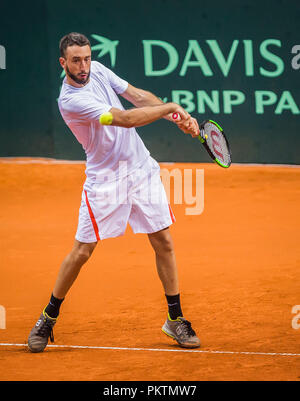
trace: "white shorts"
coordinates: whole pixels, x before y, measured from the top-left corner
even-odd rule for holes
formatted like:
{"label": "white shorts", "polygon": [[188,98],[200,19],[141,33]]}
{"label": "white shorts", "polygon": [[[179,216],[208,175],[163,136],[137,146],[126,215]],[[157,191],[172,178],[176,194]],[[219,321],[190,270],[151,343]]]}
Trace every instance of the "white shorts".
{"label": "white shorts", "polygon": [[85,183],[82,195],[81,205],[79,211],[79,219],[77,231],[75,238],[79,241],[85,243],[96,242],[103,239],[124,235],[128,222],[134,233],[153,233],[163,229],[171,225],[175,220],[174,216],[167,199],[166,193],[160,178],[160,168],[157,162],[153,158],[149,157],[146,163],[140,168],[136,170],[128,176],[116,181],[105,181],[89,184]]}

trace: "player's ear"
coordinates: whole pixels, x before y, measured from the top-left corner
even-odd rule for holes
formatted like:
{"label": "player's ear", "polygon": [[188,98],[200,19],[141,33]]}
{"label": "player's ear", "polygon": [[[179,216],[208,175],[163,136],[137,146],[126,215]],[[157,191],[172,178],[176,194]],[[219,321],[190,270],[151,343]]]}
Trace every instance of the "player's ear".
{"label": "player's ear", "polygon": [[62,57],[60,57],[59,59],[60,65],[63,67],[61,68],[65,68],[66,63],[66,59]]}

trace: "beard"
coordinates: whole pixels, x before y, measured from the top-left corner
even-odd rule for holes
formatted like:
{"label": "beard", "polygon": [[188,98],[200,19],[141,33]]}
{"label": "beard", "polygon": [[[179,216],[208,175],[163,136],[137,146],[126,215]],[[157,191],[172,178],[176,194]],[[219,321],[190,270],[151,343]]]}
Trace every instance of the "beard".
{"label": "beard", "polygon": [[66,67],[66,72],[69,77],[78,84],[82,84],[83,85],[87,83],[90,77],[90,70],[88,71],[87,76],[87,77],[83,79],[71,73],[67,65]]}

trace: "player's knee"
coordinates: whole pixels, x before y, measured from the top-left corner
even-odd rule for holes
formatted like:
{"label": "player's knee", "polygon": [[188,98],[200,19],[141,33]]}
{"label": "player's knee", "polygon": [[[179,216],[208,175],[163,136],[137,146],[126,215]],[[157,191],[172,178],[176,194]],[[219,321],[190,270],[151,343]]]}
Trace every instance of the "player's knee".
{"label": "player's knee", "polygon": [[75,255],[75,259],[76,258],[78,262],[85,263],[89,259],[90,255],[86,250],[78,250]]}
{"label": "player's knee", "polygon": [[174,252],[174,249],[172,240],[168,238],[165,238],[161,240],[155,250],[157,254],[165,254]]}
{"label": "player's knee", "polygon": [[77,247],[72,251],[73,257],[77,263],[84,264],[91,256],[93,252],[94,248],[93,246],[89,245],[82,245]]}
{"label": "player's knee", "polygon": [[152,246],[157,255],[162,255],[169,254],[174,252],[174,247],[172,238],[170,234],[169,230],[165,229],[153,234],[148,235]]}

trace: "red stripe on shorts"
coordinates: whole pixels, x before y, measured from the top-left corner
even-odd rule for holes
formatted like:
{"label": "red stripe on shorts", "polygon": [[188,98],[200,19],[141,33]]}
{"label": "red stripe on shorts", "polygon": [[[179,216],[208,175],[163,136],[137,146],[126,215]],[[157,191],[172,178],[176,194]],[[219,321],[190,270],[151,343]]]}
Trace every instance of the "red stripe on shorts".
{"label": "red stripe on shorts", "polygon": [[89,202],[88,199],[86,190],[84,190],[86,199],[86,203],[88,208],[89,213],[93,226],[96,237],[98,241],[100,240],[98,226],[93,213]]}
{"label": "red stripe on shorts", "polygon": [[170,205],[168,205],[169,207],[170,216],[172,221],[173,224],[175,222],[175,218],[171,208]]}

